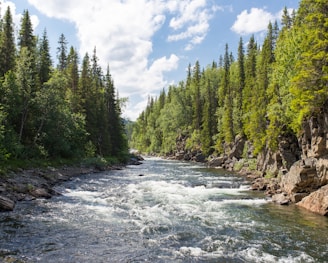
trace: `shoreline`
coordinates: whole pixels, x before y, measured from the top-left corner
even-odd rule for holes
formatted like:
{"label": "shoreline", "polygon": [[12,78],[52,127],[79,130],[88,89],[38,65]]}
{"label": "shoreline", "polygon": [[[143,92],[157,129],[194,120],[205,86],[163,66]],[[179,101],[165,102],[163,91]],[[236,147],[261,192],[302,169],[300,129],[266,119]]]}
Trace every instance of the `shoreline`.
{"label": "shoreline", "polygon": [[86,174],[92,174],[107,171],[124,169],[124,165],[120,164],[120,165],[107,166],[100,169],[97,167],[69,166],[41,168],[34,168],[23,170],[21,169],[16,172],[9,172],[8,174],[0,176],[0,212],[13,211],[15,207],[16,202],[32,200],[39,198],[43,198],[50,199],[52,196],[61,195],[52,188],[62,182],[71,180],[76,177]]}

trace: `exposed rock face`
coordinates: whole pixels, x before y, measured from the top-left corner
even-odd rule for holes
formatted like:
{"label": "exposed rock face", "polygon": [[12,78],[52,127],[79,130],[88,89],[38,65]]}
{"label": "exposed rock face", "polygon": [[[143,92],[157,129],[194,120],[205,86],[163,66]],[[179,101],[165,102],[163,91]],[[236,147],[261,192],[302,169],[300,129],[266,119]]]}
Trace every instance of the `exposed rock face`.
{"label": "exposed rock face", "polygon": [[302,207],[323,215],[328,215],[328,134],[328,100],[325,105],[312,114],[313,115],[302,123],[302,133],[299,139],[299,143],[302,151],[301,154],[301,160],[296,162],[291,166],[289,171],[286,175],[282,176],[281,183],[282,190],[286,192],[291,200],[297,203]]}
{"label": "exposed rock face", "polygon": [[314,158],[309,158],[307,159],[298,161],[293,165],[288,173],[281,178],[281,186],[284,191],[289,194],[300,193],[311,193],[314,189],[318,189],[322,184],[317,174],[316,167],[317,160]]}
{"label": "exposed rock face", "polygon": [[328,100],[325,105],[316,113],[312,115],[309,119],[304,121],[302,125],[302,130],[303,132],[300,138],[300,142],[302,149],[302,157],[303,159],[311,157],[317,158],[328,154]]}
{"label": "exposed rock face", "polygon": [[235,158],[237,159],[241,159],[243,154],[244,148],[246,141],[247,140],[243,137],[238,135],[237,137],[236,135],[235,141],[228,154],[228,158],[231,159]]}
{"label": "exposed rock face", "polygon": [[287,133],[283,136],[279,136],[278,151],[274,152],[267,148],[262,151],[258,156],[258,170],[264,174],[268,172],[274,175],[278,175],[279,173],[283,174],[290,169],[293,164],[300,159],[301,152],[296,136],[290,133]]}
{"label": "exposed rock face", "polygon": [[302,199],[297,205],[301,207],[305,208],[313,212],[317,213],[321,215],[328,216],[328,185],[324,186],[318,190],[312,193],[308,196]]}

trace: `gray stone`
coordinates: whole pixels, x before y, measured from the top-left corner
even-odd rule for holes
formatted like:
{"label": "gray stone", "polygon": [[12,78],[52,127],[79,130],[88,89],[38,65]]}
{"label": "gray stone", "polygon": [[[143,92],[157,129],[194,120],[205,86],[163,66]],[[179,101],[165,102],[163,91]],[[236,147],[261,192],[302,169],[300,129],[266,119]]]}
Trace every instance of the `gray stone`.
{"label": "gray stone", "polygon": [[0,196],[0,211],[13,211],[13,210],[15,206],[15,202],[12,200],[6,197],[2,196]]}
{"label": "gray stone", "polygon": [[225,162],[228,159],[225,157],[217,157],[210,159],[208,162],[208,166],[211,167],[222,167],[222,166]]}
{"label": "gray stone", "polygon": [[272,196],[272,201],[281,205],[288,205],[290,202],[290,200],[287,194],[285,193],[278,193],[280,194],[276,194]]}

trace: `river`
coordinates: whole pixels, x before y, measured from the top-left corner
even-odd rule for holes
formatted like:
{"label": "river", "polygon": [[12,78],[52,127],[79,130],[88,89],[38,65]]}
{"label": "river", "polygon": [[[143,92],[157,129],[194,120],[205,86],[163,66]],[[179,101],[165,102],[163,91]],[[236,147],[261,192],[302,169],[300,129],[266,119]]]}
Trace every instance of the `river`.
{"label": "river", "polygon": [[81,176],[56,187],[62,195],[47,200],[41,199],[30,201],[19,202],[14,212],[0,213],[0,261],[15,262],[97,262],[257,262],[328,262],[328,219],[306,211],[295,206],[279,206],[272,203],[260,193],[249,191],[249,183],[244,178],[232,173],[222,170],[209,169],[201,165],[189,163],[149,158],[141,166],[129,166],[125,169]]}

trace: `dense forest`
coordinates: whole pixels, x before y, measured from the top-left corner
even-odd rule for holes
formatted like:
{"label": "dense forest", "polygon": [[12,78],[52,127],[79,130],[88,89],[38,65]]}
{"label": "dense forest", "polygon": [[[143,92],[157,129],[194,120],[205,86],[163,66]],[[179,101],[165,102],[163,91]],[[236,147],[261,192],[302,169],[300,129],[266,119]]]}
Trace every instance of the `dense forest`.
{"label": "dense forest", "polygon": [[14,160],[45,159],[71,159],[92,158],[98,156],[107,157],[119,160],[126,157],[128,151],[127,140],[125,133],[124,123],[121,117],[121,102],[115,89],[114,83],[108,67],[105,75],[99,65],[95,47],[91,56],[85,54],[80,67],[78,54],[73,47],[68,48],[68,44],[63,34],[59,37],[57,51],[58,65],[54,66],[50,54],[50,48],[46,29],[41,37],[34,35],[30,16],[28,10],[24,11],[17,37],[16,45],[15,29],[11,12],[9,6],[3,18],[0,19],[0,160],[2,164]]}
{"label": "dense forest", "polygon": [[246,48],[244,40],[240,38],[238,51],[234,57],[227,43],[223,55],[203,69],[197,60],[193,66],[189,65],[186,80],[169,87],[167,91],[163,90],[157,98],[150,97],[146,108],[137,119],[132,135],[131,146],[143,152],[167,155],[173,155],[181,151],[199,151],[206,156],[224,154],[226,148],[238,137],[246,138],[252,147],[254,156],[260,153],[265,147],[274,151],[277,147],[278,137],[288,134],[299,135],[302,121],[320,108],[328,98],[328,4],[326,0],[302,0],[298,10],[291,13],[285,8],[282,16],[280,30],[277,22],[269,24],[264,41],[261,45],[255,41],[254,35],[248,39]]}

